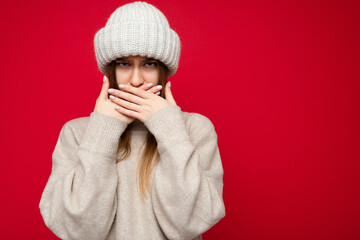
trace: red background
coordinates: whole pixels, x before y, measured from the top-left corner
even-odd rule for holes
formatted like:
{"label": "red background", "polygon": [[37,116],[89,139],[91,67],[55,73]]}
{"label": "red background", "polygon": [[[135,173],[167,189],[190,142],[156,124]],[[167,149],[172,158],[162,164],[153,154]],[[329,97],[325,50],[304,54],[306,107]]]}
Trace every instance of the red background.
{"label": "red background", "polygon": [[[360,239],[360,183],[359,90],[360,85],[359,62],[360,22],[358,1],[281,0],[267,1],[175,1],[149,1],[163,12],[182,41],[182,50],[178,72],[171,79],[173,96],[183,111],[200,113],[210,118],[216,128],[224,169],[224,198],[227,216],[202,236],[207,239]],[[130,1],[21,1],[1,3],[1,69],[2,77],[0,91],[2,117],[0,126],[1,142],[0,181],[2,185],[0,239],[58,239],[44,224],[38,207],[41,195],[51,171],[51,156],[61,128],[66,121],[78,117],[89,116],[93,109],[102,84],[102,75],[97,67],[93,47],[93,38],[97,30],[103,27],[111,13],[119,6]]]}

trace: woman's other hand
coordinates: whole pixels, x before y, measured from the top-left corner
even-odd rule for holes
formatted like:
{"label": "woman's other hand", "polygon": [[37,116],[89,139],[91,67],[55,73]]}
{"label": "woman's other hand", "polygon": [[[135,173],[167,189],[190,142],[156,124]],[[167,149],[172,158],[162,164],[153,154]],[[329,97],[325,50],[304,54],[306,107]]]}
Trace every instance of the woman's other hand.
{"label": "woman's other hand", "polygon": [[[109,99],[108,89],[109,91],[109,82],[106,76],[104,76],[103,80],[104,82],[99,96],[96,101],[96,106],[95,104],[94,112],[98,112],[109,116],[117,118],[123,121],[128,124],[132,123],[135,119],[135,118],[125,115],[115,109],[115,107],[118,105]],[[149,94],[151,92],[155,93],[159,91],[155,87],[151,88],[152,87],[145,84],[138,89],[140,89],[144,90],[142,91],[148,90]]]}
{"label": "woman's other hand", "polygon": [[[173,97],[170,87],[170,82],[168,82],[165,87],[165,99],[162,97],[140,88],[133,87],[129,85],[119,85],[120,90],[114,89],[108,89],[112,96],[110,100],[117,105],[117,109],[113,108],[120,114],[126,116],[132,119],[136,118],[143,122],[144,122],[153,114],[161,109],[171,105],[177,105]],[[156,89],[156,85],[154,88]]]}

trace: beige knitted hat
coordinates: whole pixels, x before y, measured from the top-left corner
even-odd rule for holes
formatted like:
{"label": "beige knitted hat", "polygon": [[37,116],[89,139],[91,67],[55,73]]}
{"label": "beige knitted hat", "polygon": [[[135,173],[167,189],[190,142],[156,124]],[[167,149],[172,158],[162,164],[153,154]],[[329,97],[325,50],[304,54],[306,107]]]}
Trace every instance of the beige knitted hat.
{"label": "beige knitted hat", "polygon": [[100,71],[107,76],[107,68],[109,63],[117,58],[122,57],[139,55],[145,57],[151,57],[161,61],[169,68],[168,77],[174,75],[177,70],[180,58],[181,44],[180,39],[176,32],[170,28],[168,21],[162,12],[152,5],[145,2],[138,1],[126,4],[116,9],[109,18],[104,28],[102,28],[95,34],[94,41],[94,45],[96,60]]}

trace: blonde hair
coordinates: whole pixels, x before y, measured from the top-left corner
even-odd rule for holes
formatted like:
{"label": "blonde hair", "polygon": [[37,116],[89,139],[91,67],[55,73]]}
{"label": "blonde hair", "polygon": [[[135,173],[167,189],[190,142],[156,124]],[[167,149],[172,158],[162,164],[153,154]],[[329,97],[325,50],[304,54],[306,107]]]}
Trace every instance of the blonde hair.
{"label": "blonde hair", "polygon": [[[157,150],[157,142],[153,134],[149,130],[146,137],[145,146],[141,159],[137,168],[137,173],[138,177],[137,180],[140,193],[141,201],[144,202],[144,197],[147,197],[147,192],[151,191],[151,174],[153,169],[159,161],[159,154]],[[130,145],[132,124],[129,124],[122,135],[121,140],[119,144],[118,153],[122,153],[121,154],[120,158],[116,160],[116,164],[125,159],[130,155],[131,151]],[[167,78],[168,68],[161,61],[157,60],[157,67],[160,73],[159,76],[159,84],[163,86],[159,96],[165,98],[164,89],[167,82]],[[116,79],[116,64],[115,60],[109,63],[108,70],[109,88],[119,89]]]}

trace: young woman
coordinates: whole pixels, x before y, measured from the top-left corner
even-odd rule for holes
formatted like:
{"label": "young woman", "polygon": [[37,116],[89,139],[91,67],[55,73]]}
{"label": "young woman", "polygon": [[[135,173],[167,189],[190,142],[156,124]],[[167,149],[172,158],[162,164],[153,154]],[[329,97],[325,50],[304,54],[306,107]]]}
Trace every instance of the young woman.
{"label": "young woman", "polygon": [[39,207],[46,226],[62,239],[201,239],[201,234],[208,230],[225,216],[225,208],[222,195],[223,191],[223,169],[217,142],[217,135],[211,121],[201,114],[185,112],[176,104],[167,79],[177,71],[180,54],[180,40],[177,34],[171,29],[165,16],[153,5],[143,2],[133,2],[118,8],[110,17],[105,27],[97,32],[94,40],[96,59],[100,70],[104,75],[104,82],[93,112],[87,117],[76,118],[65,123],[62,128],[52,156],[52,171],[41,197]]}

